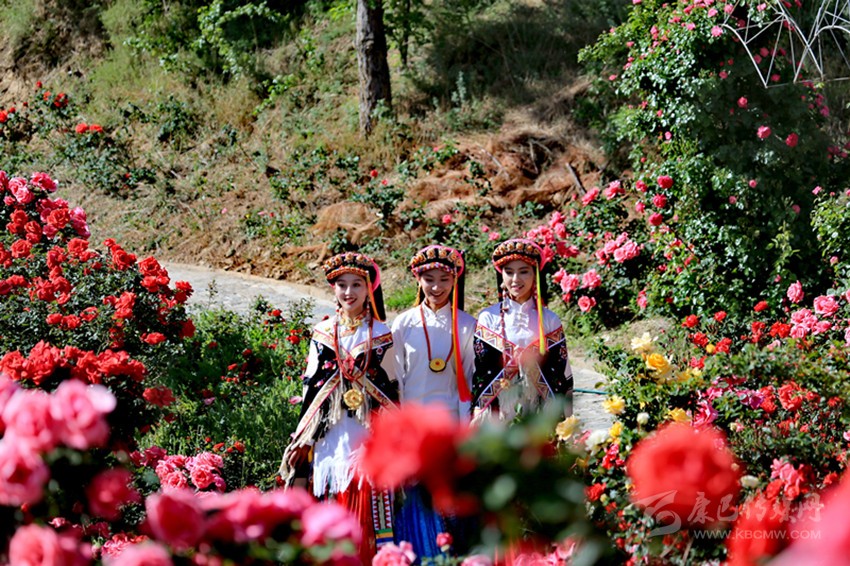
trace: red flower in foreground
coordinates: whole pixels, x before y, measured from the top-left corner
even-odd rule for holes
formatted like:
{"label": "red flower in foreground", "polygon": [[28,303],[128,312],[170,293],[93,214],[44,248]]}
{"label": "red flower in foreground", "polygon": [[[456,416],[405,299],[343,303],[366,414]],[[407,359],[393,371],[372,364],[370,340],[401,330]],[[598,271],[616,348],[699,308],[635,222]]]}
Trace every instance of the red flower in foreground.
{"label": "red flower in foreground", "polygon": [[627,471],[634,484],[633,501],[662,523],[690,526],[700,526],[734,518],[734,501],[740,489],[739,480],[740,476],[733,453],[728,449],[724,435],[713,427],[695,428],[688,424],[673,423],[659,429],[655,434],[639,442],[627,461]]}
{"label": "red flower in foreground", "polygon": [[767,309],[768,305],[767,301],[762,300],[757,303],[756,304],[752,309],[756,312],[761,312]]}
{"label": "red flower in foreground", "polygon": [[744,504],[734,525],[734,529],[726,542],[729,566],[748,566],[752,564],[761,564],[774,556],[787,545],[787,526],[788,512],[783,513],[780,502],[772,501],[764,495],[760,495]]}
{"label": "red flower in foreground", "polygon": [[371,434],[364,443],[364,451],[360,465],[360,471],[377,485],[383,487],[398,487],[418,480],[430,491],[437,510],[467,513],[474,511],[475,504],[457,495],[453,489],[455,479],[470,470],[471,463],[459,455],[458,446],[468,433],[469,429],[460,423],[444,408],[410,404],[398,410],[381,413],[374,419]]}

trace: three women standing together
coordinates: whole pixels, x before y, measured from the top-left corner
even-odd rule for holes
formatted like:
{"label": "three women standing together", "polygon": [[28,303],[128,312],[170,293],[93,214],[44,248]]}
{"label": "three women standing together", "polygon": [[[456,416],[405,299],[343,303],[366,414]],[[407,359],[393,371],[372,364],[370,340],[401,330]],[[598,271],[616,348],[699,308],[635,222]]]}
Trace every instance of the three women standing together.
{"label": "three women standing together", "polygon": [[280,467],[287,484],[306,483],[317,498],[334,498],[358,516],[364,533],[359,556],[366,565],[382,543],[405,540],[412,543],[417,556],[437,556],[436,534],[449,531],[461,545],[468,525],[451,517],[442,517],[431,509],[427,492],[414,485],[397,494],[375,489],[354,476],[359,446],[367,430],[371,413],[411,402],[442,405],[460,420],[476,422],[488,416],[510,420],[519,413],[537,409],[546,399],[559,395],[571,400],[573,384],[563,330],[558,316],[543,306],[545,257],[541,248],[529,240],[510,240],[497,246],[493,255],[500,301],[482,311],[477,320],[463,311],[464,258],[458,250],[438,245],[426,247],[413,256],[409,266],[418,284],[418,304],[396,317],[391,330],[385,326],[379,267],[367,256],[352,252],[335,256],[323,265],[339,306],[336,315],[314,327],[304,378],[304,393],[300,420]]}

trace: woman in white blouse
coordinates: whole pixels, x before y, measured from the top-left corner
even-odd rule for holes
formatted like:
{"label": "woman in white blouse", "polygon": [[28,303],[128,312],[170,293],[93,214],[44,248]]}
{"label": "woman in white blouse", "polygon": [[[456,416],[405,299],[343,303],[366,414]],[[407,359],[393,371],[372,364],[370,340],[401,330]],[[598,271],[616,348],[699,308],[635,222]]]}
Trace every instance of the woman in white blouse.
{"label": "woman in white blouse", "polygon": [[[476,319],[463,311],[463,284],[464,262],[461,252],[449,247],[434,244],[421,250],[411,259],[410,268],[419,285],[417,305],[397,317],[392,325],[396,370],[402,403],[438,404],[444,407],[459,419],[466,420],[470,418],[471,389],[470,384],[474,368],[473,337]],[[419,557],[431,557],[439,555],[441,551],[435,540],[438,533],[452,531],[456,549],[463,547],[463,534],[452,528],[457,522],[441,516],[431,509],[428,494],[418,485],[405,490],[395,518],[395,534],[397,540],[410,542]]]}
{"label": "woman in white blouse", "polygon": [[492,255],[497,275],[500,302],[483,310],[479,315],[474,339],[475,365],[473,384],[474,421],[493,415],[504,420],[511,420],[519,414],[536,409],[548,399],[560,396],[567,401],[567,414],[571,413],[573,379],[562,325],[558,316],[543,306],[545,280],[541,274],[546,262],[543,250],[531,240],[515,239],[499,244]]}

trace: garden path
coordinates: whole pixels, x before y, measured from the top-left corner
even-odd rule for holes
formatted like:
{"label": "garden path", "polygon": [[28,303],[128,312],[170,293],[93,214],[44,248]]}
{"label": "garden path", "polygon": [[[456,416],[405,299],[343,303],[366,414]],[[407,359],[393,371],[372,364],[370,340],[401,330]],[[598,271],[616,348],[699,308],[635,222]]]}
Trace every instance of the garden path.
{"label": "garden path", "polygon": [[[167,262],[163,264],[173,281],[181,280],[191,282],[194,292],[188,303],[190,309],[214,306],[220,306],[241,313],[247,313],[256,298],[261,295],[271,304],[285,310],[286,305],[303,298],[311,298],[315,301],[314,315],[316,319],[333,313],[336,307],[329,294],[325,294],[312,287],[271,279],[203,267]],[[577,391],[574,398],[576,415],[581,419],[583,427],[590,430],[610,427],[613,418],[602,410],[604,395]],[[572,353],[570,357],[575,379],[575,388],[583,390],[600,390],[599,383],[604,383],[605,377],[593,369],[593,361]]]}

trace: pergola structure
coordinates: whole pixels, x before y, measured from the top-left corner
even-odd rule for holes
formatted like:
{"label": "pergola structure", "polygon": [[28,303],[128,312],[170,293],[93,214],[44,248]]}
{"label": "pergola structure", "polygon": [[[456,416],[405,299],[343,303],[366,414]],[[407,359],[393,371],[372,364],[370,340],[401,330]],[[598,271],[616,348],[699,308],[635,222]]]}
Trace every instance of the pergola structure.
{"label": "pergola structure", "polygon": [[850,0],[802,0],[800,8],[795,1],[769,0],[761,5],[761,11],[751,3],[733,2],[734,9],[726,14],[722,27],[739,38],[757,71],[762,83],[766,87],[789,83],[787,76],[782,81],[774,80],[779,65],[790,64],[794,70],[791,83],[805,80],[819,82],[850,79]]}

